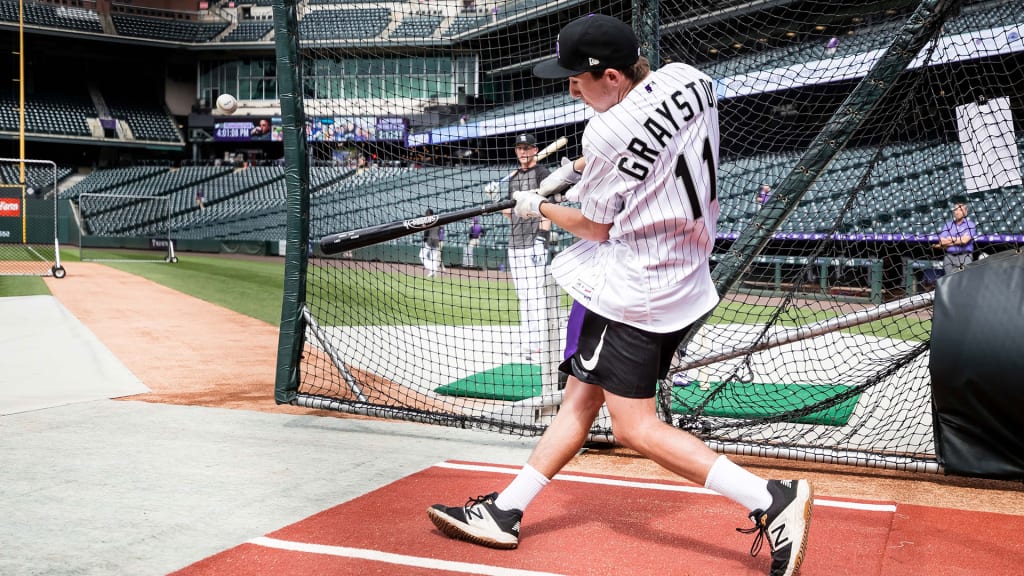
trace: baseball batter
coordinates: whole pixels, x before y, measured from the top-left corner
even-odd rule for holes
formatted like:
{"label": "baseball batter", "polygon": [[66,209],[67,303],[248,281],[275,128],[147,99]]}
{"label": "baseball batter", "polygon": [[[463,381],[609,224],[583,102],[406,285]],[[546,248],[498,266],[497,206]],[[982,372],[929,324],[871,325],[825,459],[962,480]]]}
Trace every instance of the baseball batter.
{"label": "baseball batter", "polygon": [[[744,506],[755,526],[740,531],[755,535],[752,555],[767,541],[772,553],[770,575],[792,576],[803,560],[813,499],[811,487],[806,480],[764,480],[711,450],[701,440],[659,419],[654,400],[658,380],[664,377],[689,325],[714,307],[719,300],[708,269],[720,206],[715,193],[719,143],[718,106],[711,78],[686,64],[670,64],[653,73],[631,28],[613,17],[592,14],[569,23],[559,34],[555,58],[536,65],[534,74],[545,78],[568,78],[569,93],[595,111],[582,136],[582,157],[555,170],[535,191],[516,192],[516,213],[543,216],[581,239],[554,260],[551,273],[585,310],[576,351],[559,366],[569,375],[560,409],[519,474],[503,491],[471,500],[464,506],[433,505],[427,512],[434,524],[450,537],[498,548],[516,548],[524,511],[537,494],[581,448],[602,405],[607,405],[616,441],[639,452],[673,472],[715,491]],[[580,209],[547,201],[569,185],[577,189]]]}

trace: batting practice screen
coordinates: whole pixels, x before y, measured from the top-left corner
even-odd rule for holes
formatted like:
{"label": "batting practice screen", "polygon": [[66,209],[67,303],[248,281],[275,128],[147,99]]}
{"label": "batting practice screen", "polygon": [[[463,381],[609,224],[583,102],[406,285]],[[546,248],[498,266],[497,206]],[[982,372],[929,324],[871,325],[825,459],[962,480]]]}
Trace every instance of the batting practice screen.
{"label": "batting practice screen", "polygon": [[[712,78],[707,94],[719,112],[720,141],[700,167],[713,173],[718,216],[710,267],[721,303],[689,332],[655,398],[661,417],[724,452],[914,470],[937,470],[929,367],[933,290],[943,276],[963,272],[963,262],[1018,248],[1024,240],[1019,129],[1024,51],[1019,3],[906,2],[886,8],[872,3],[764,2],[537,2],[457,3],[433,11],[411,2],[368,7],[278,2],[274,5],[282,116],[273,133],[285,142],[288,207],[287,275],[276,389],[276,401],[361,414],[530,435],[542,433],[560,404],[563,377],[556,368],[573,341],[572,300],[551,278],[550,262],[577,240],[563,229],[528,227],[500,211],[431,228],[435,216],[508,198],[582,153],[581,135],[596,112],[570,93],[567,81],[536,78],[532,67],[554,54],[561,26],[590,12],[607,14],[631,24],[654,71],[676,62],[692,65]],[[352,250],[325,255],[317,242],[324,236],[398,221],[405,234]],[[591,432],[592,439],[613,439],[610,422],[602,413]],[[533,165],[529,158],[564,136],[567,145]],[[952,232],[970,226],[970,242]]]}
{"label": "batting practice screen", "polygon": [[54,275],[63,278],[64,270],[60,263],[57,236],[57,169],[53,162],[40,160],[0,159],[0,276],[41,276]]}

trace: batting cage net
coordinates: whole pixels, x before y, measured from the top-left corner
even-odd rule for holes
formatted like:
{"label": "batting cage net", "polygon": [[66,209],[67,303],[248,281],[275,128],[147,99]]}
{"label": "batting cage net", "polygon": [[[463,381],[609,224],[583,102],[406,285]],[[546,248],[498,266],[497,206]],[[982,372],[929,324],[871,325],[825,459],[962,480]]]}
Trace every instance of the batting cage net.
{"label": "batting cage net", "polygon": [[82,193],[77,196],[77,239],[81,260],[87,262],[141,262],[176,263],[177,259],[172,238],[172,212],[174,197],[112,193]]}
{"label": "batting cage net", "polygon": [[[722,451],[919,470],[936,469],[928,370],[932,294],[936,279],[990,253],[1018,249],[1024,239],[1018,128],[1021,100],[1024,2],[899,2],[572,2],[502,1],[293,5],[279,0],[275,5],[278,64],[291,67],[281,77],[282,121],[272,134],[285,140],[289,202],[288,267],[276,396],[280,403],[529,435],[542,432],[561,402],[558,364],[565,351],[570,300],[548,275],[547,263],[575,240],[556,226],[547,233],[481,207],[508,198],[511,190],[530,186],[532,174],[518,175],[517,147],[541,155],[562,136],[568,143],[538,162],[547,171],[580,154],[580,135],[593,111],[569,95],[567,82],[533,78],[532,66],[553,54],[561,25],[594,11],[631,22],[654,69],[673,62],[692,64],[713,77],[711,88],[694,87],[696,104],[719,107],[721,150],[706,159],[715,172],[720,215],[712,264],[722,303],[691,331],[657,397],[661,415]],[[355,233],[370,245],[325,255],[322,236],[395,222],[407,235]],[[434,217],[469,208],[468,217],[430,229]],[[611,439],[610,421],[602,415],[592,431],[593,439]],[[651,138],[665,128],[651,120]]]}
{"label": "batting cage net", "polygon": [[57,236],[57,167],[53,161],[22,159],[0,159],[0,276],[48,276],[65,277],[65,270],[61,264]]}

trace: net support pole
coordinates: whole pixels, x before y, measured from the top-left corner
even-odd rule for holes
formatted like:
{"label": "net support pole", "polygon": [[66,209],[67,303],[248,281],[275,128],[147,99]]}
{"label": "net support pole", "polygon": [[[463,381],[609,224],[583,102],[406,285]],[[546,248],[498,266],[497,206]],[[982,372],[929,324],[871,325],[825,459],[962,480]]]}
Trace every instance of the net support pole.
{"label": "net support pole", "polygon": [[296,0],[273,0],[273,7],[279,95],[282,119],[286,188],[290,191],[287,198],[287,220],[285,276],[275,384],[275,401],[280,404],[294,402],[299,384],[299,365],[304,346],[305,325],[303,319],[303,305],[306,300],[306,282],[307,252],[309,244],[309,176],[299,52],[299,31]]}
{"label": "net support pole", "polygon": [[[922,0],[896,35],[895,40],[882,54],[813,140],[801,158],[742,232],[714,269],[712,276],[719,294],[725,295],[734,289],[744,271],[763,250],[782,223],[794,210],[804,195],[868,118],[874,108],[889,93],[900,75],[904,72],[930,40],[936,37],[945,21],[959,10],[960,0]],[[709,313],[692,325],[680,347],[682,351],[711,314]]]}
{"label": "net support pole", "polygon": [[931,306],[934,299],[934,292],[928,292],[895,301],[870,309],[863,310],[782,331],[756,343],[750,348],[738,348],[725,352],[696,359],[682,364],[672,372],[680,372],[705,366],[807,339],[898,315],[905,314]]}
{"label": "net support pole", "polygon": [[327,333],[320,327],[318,323],[305,306],[302,306],[303,318],[309,328],[310,334],[317,342],[322,350],[326,351],[335,367],[342,376],[355,398],[361,402],[368,402],[368,398],[363,392],[361,387],[351,373],[335,347],[330,342]]}
{"label": "net support pole", "polygon": [[52,272],[56,277],[61,278],[65,277],[65,271],[61,263],[59,237],[59,206],[60,206],[56,163],[52,163],[52,187],[51,192],[54,202],[53,234],[54,240],[54,248],[55,252]]}

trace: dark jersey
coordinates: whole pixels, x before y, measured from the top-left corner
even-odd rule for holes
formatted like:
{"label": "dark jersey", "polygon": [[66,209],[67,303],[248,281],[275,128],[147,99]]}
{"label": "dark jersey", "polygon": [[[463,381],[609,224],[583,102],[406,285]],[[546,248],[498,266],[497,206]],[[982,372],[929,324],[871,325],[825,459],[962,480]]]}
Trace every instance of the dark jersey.
{"label": "dark jersey", "polygon": [[[513,212],[511,218],[511,231],[508,244],[508,248],[528,248],[533,246],[541,222],[541,218],[521,218]],[[541,181],[549,175],[549,170],[545,167],[539,165],[525,170],[520,169],[509,179],[509,199],[516,192],[520,191],[537,189]]]}

